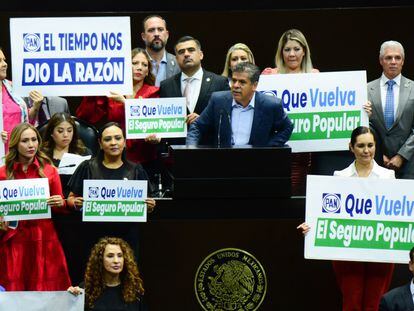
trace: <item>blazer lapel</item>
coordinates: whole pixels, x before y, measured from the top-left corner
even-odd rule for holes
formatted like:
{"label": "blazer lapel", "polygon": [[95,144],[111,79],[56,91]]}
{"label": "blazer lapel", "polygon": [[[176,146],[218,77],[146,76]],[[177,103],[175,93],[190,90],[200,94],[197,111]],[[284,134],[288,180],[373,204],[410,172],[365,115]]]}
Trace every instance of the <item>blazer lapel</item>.
{"label": "blazer lapel", "polygon": [[401,76],[400,85],[399,100],[397,109],[396,116],[394,123],[392,127],[393,127],[399,122],[408,100],[410,92],[410,81],[408,81],[405,77]]}
{"label": "blazer lapel", "polygon": [[383,124],[385,129],[385,125],[384,112],[382,106],[381,96],[381,92],[380,79],[378,79],[374,85],[370,87],[370,92],[372,97],[373,105],[373,109],[375,109],[377,113],[376,114],[381,121],[381,124]]}
{"label": "blazer lapel", "polygon": [[410,283],[406,286],[405,287],[404,294],[400,296],[403,296],[401,297],[404,302],[405,306],[406,306],[407,310],[414,310],[414,305],[412,296],[410,288]]}
{"label": "blazer lapel", "polygon": [[167,67],[166,65],[167,73],[167,78],[173,76],[174,74],[174,69],[176,64],[176,60],[174,56],[166,52],[167,54],[166,58],[167,62]]}
{"label": "blazer lapel", "polygon": [[261,105],[260,96],[258,92],[256,92],[255,96],[254,113],[253,120],[250,137],[249,142],[249,144],[254,144],[256,140],[256,136],[260,133],[260,127],[262,120],[263,116],[263,112],[261,108]]}
{"label": "blazer lapel", "polygon": [[212,78],[210,73],[203,70],[203,76],[200,90],[196,105],[193,111],[200,114],[204,109],[208,102],[206,97],[212,84]]}
{"label": "blazer lapel", "polygon": [[227,125],[228,130],[226,130],[226,136],[223,142],[230,146],[232,145],[232,127],[231,122],[232,108],[233,98],[231,94],[229,94],[225,99],[224,109],[226,114],[225,119],[225,121],[224,121]]}

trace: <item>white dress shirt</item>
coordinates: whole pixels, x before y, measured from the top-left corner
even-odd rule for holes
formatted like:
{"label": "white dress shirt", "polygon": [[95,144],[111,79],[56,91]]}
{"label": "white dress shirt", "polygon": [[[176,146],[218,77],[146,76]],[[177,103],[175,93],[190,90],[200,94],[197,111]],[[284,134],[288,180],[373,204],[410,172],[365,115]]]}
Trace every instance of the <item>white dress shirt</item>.
{"label": "white dress shirt", "polygon": [[249,143],[254,114],[255,93],[246,108],[239,104],[233,99],[232,106],[231,122],[232,130],[232,145],[246,145]]}
{"label": "white dress shirt", "polygon": [[[187,106],[191,114],[192,112],[193,114],[198,99],[201,87],[201,85],[203,77],[203,71],[201,67],[200,67],[198,71],[192,76],[193,80],[191,81],[187,102]],[[183,72],[182,71],[181,78],[181,91],[183,95],[187,83],[186,79],[190,77],[188,76]]]}

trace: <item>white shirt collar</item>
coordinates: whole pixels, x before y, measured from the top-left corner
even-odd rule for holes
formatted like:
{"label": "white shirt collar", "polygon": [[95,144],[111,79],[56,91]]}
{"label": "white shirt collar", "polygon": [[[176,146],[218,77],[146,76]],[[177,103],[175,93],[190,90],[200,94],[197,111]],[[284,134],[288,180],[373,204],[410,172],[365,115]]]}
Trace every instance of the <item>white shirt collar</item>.
{"label": "white shirt collar", "polygon": [[[380,176],[379,172],[378,174],[379,166],[373,159],[373,167],[371,171],[369,176],[367,177],[378,177]],[[354,161],[351,167],[352,175],[352,177],[358,177],[358,175],[355,164],[356,162]]]}
{"label": "white shirt collar", "polygon": [[[163,58],[162,56],[161,62],[167,63],[167,59],[165,49],[164,51]],[[151,61],[154,62],[155,60],[151,57],[150,52],[149,54],[147,50],[147,54]]]}
{"label": "white shirt collar", "polygon": [[[199,70],[192,76],[191,77],[197,80],[202,80],[203,74],[203,70],[201,66],[200,66]],[[186,80],[185,79],[189,77],[190,76],[187,76],[183,71],[181,75],[181,80],[182,82]]]}
{"label": "white shirt collar", "polygon": [[[250,107],[254,109],[255,105],[255,96],[256,92],[254,92],[253,96],[249,102],[249,103],[246,107],[246,108],[250,106]],[[233,97],[232,106],[233,107],[238,105],[241,106],[241,104],[237,103],[234,99]]]}
{"label": "white shirt collar", "polygon": [[[381,81],[381,86],[387,85],[386,84],[390,79],[386,77],[384,73],[383,73],[381,77],[380,83]],[[400,86],[401,76],[401,74],[400,74],[393,79],[391,80],[394,80],[398,86]]]}

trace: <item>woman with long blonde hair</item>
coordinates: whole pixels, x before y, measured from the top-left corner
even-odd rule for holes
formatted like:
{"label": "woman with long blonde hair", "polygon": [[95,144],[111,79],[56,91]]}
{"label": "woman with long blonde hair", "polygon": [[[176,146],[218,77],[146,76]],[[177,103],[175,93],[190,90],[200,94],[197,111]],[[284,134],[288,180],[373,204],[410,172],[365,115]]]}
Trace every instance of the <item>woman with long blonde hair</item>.
{"label": "woman with long blonde hair", "polygon": [[[12,227],[0,217],[0,283],[9,291],[54,291],[66,289],[70,281],[65,256],[51,219],[25,220],[14,223]],[[65,201],[63,197],[60,179],[57,170],[51,163],[49,159],[39,148],[41,141],[40,135],[35,127],[27,123],[21,123],[12,130],[9,145],[9,151],[5,159],[5,165],[0,168],[0,180],[43,178],[48,178],[50,196],[47,200],[47,204],[52,208],[52,212],[65,212]]]}

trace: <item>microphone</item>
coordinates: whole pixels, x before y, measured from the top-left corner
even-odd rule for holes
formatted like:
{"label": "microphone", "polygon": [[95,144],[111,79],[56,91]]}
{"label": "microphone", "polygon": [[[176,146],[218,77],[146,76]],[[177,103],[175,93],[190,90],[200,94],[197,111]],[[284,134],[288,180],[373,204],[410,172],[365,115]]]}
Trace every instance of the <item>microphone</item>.
{"label": "microphone", "polygon": [[226,111],[228,110],[222,109],[225,111],[227,118],[230,130],[231,136],[231,145],[233,145],[233,136],[232,127],[231,118],[228,112]]}
{"label": "microphone", "polygon": [[77,165],[75,164],[68,164],[70,165],[61,166],[58,168],[63,168],[74,167]]}
{"label": "microphone", "polygon": [[220,115],[218,125],[218,132],[217,137],[218,147],[222,146],[221,145],[221,128],[222,116],[224,108],[223,110],[223,107],[220,111]]}

